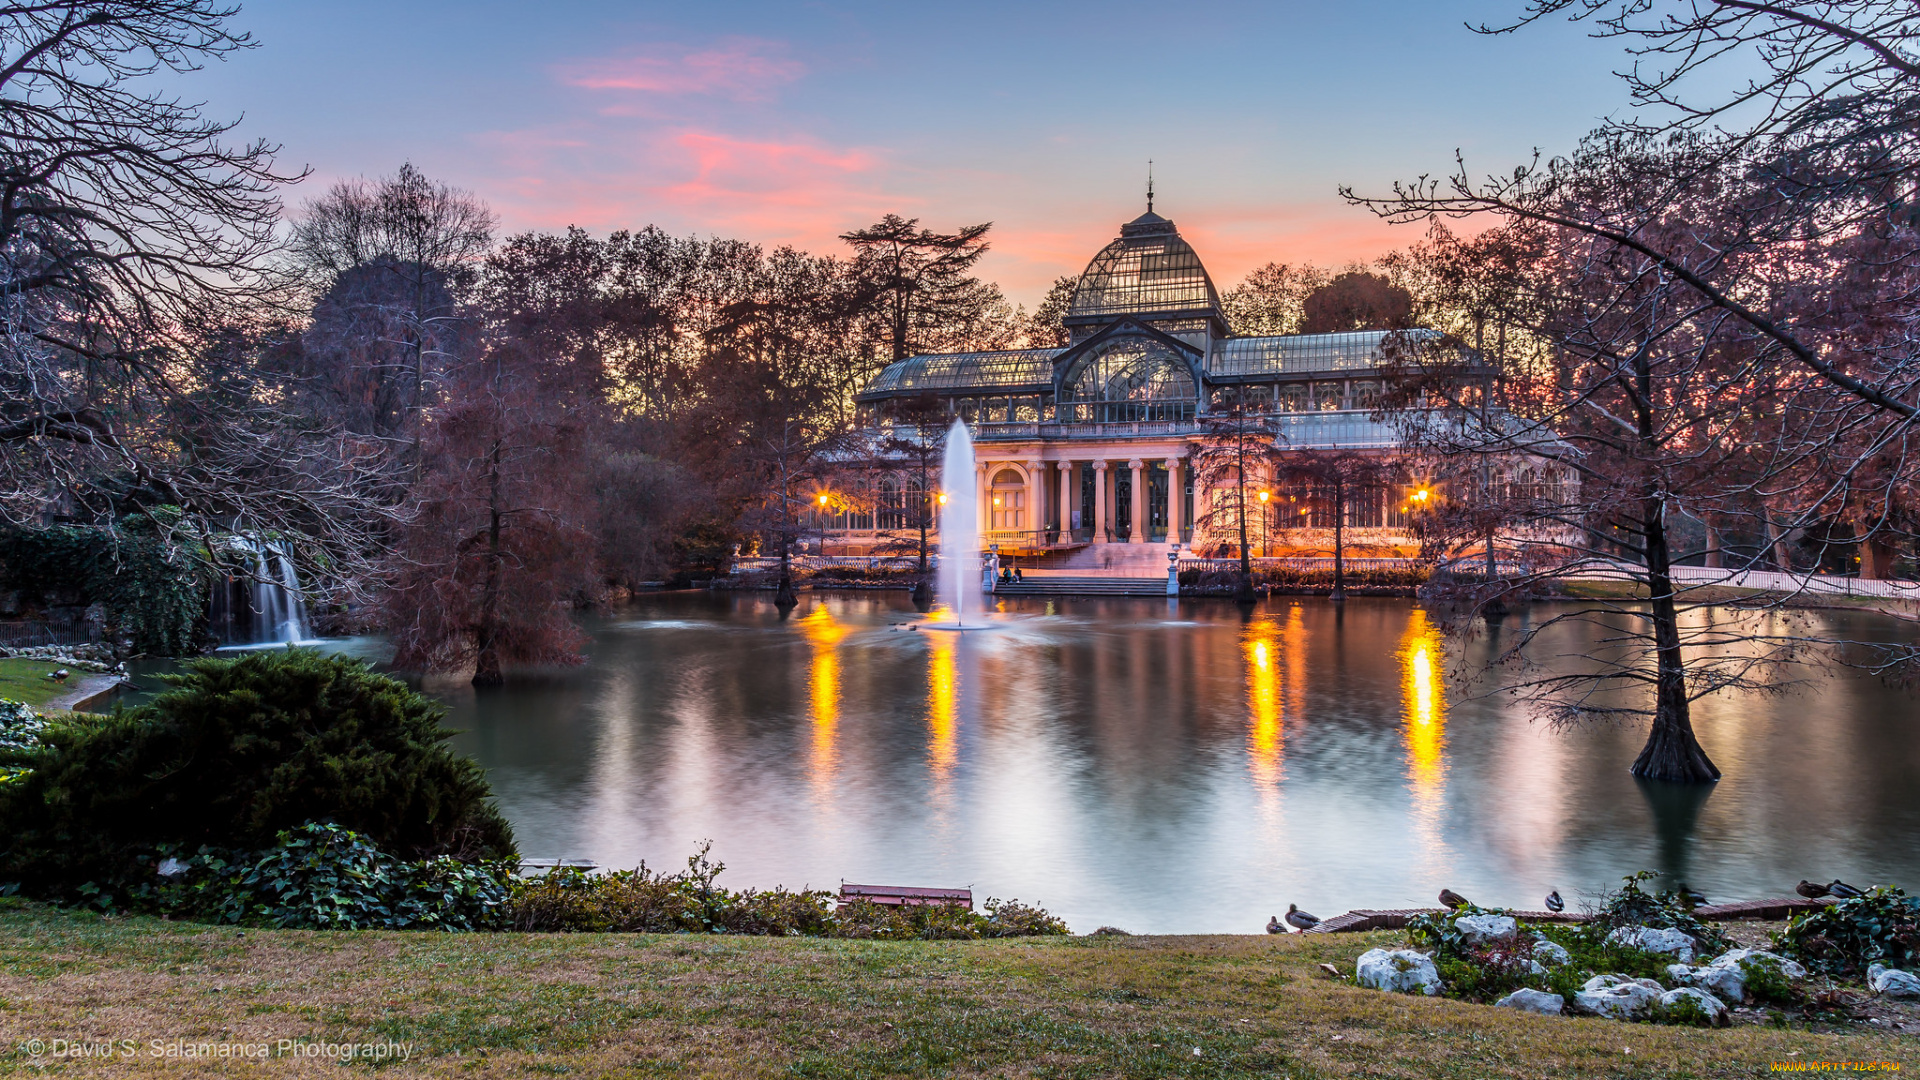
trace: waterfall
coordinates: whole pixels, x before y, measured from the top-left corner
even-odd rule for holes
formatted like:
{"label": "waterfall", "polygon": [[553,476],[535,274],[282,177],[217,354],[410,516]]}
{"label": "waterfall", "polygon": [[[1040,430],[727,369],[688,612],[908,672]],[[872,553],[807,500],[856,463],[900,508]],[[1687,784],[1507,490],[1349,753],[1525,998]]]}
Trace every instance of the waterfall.
{"label": "waterfall", "polygon": [[282,545],[237,538],[231,541],[236,552],[253,563],[251,581],[230,579],[216,586],[211,607],[211,620],[223,645],[241,647],[306,642],[313,638],[297,571]]}
{"label": "waterfall", "polygon": [[958,623],[965,624],[970,611],[978,619],[980,602],[980,547],[974,453],[969,431],[963,421],[956,419],[946,441],[942,470],[941,489],[945,499],[938,526],[940,542],[939,593],[951,607]]}

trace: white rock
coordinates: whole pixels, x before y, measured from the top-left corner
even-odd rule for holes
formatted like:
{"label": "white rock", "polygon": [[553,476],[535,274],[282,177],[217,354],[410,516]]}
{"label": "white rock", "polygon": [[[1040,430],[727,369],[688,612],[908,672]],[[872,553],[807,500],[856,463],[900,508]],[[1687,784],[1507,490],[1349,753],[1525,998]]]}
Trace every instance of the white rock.
{"label": "white rock", "polygon": [[1582,991],[1591,992],[1600,991],[1627,984],[1634,984],[1658,990],[1664,990],[1657,981],[1649,979],[1632,977],[1619,974],[1600,974],[1592,977],[1583,984]]}
{"label": "white rock", "polygon": [[156,869],[157,875],[163,877],[173,877],[185,873],[188,869],[187,864],[175,858],[169,857],[160,861]]}
{"label": "white rock", "polygon": [[[1639,1020],[1651,1018],[1664,991],[1651,980],[1626,978],[1622,975],[1595,976],[1575,997],[1573,1005],[1574,1012],[1622,1020]],[[1619,980],[1604,985],[1603,980]]]}
{"label": "white rock", "polygon": [[1662,1009],[1669,1010],[1681,1007],[1683,1002],[1690,1002],[1709,1019],[1712,1027],[1728,1027],[1731,1021],[1726,1005],[1713,995],[1696,988],[1685,987],[1667,991],[1659,997],[1659,1004]]}
{"label": "white rock", "polygon": [[1531,953],[1534,959],[1548,966],[1561,966],[1570,962],[1571,956],[1565,948],[1541,936],[1536,940]]}
{"label": "white rock", "polygon": [[1534,989],[1524,988],[1515,991],[1495,1003],[1495,1007],[1504,1007],[1546,1015],[1561,1015],[1565,1009],[1565,1001],[1559,994]]}
{"label": "white rock", "polygon": [[1429,996],[1441,993],[1441,981],[1431,957],[1413,950],[1386,950],[1377,948],[1369,950],[1359,958],[1356,968],[1356,980],[1360,985],[1391,992],[1409,993],[1417,991]]}
{"label": "white rock", "polygon": [[1667,966],[1666,971],[1670,981],[1684,985],[1694,980],[1696,973],[1696,969],[1688,965],[1675,963]]}
{"label": "white rock", "polygon": [[1679,962],[1690,963],[1694,958],[1695,942],[1690,936],[1678,930],[1643,927],[1619,927],[1609,934],[1606,940],[1610,943],[1653,953],[1674,956]]}
{"label": "white rock", "polygon": [[1493,915],[1461,916],[1455,920],[1454,927],[1462,936],[1465,945],[1480,947],[1510,941],[1517,936],[1517,923],[1513,917]]}
{"label": "white rock", "polygon": [[1875,964],[1869,968],[1868,985],[1872,992],[1893,998],[1920,998],[1920,977],[1906,971]]}
{"label": "white rock", "polygon": [[1800,979],[1806,977],[1808,971],[1801,964],[1768,951],[1747,949],[1732,949],[1713,959],[1711,965],[1718,966],[1745,965],[1753,961],[1772,961],[1780,965],[1781,972],[1790,979]]}
{"label": "white rock", "polygon": [[1789,979],[1805,978],[1806,970],[1802,965],[1774,954],[1760,950],[1734,949],[1715,957],[1709,966],[1694,969],[1694,983],[1724,1000],[1738,1003],[1747,1000],[1746,984],[1754,967],[1767,964],[1777,964],[1781,973]]}

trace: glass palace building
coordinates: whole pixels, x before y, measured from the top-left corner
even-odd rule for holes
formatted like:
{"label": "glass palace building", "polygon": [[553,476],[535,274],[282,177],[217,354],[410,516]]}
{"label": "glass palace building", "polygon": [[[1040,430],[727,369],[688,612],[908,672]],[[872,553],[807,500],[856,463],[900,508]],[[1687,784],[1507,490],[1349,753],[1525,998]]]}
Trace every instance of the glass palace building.
{"label": "glass palace building", "polygon": [[[1258,337],[1232,337],[1210,275],[1173,223],[1148,209],[1096,255],[1081,276],[1064,323],[1070,338],[1064,347],[912,356],[890,364],[857,395],[860,423],[876,448],[908,415],[927,423],[929,404],[968,423],[974,442],[981,534],[1007,551],[1056,551],[1103,544],[1187,544],[1202,551],[1220,550],[1229,538],[1194,535],[1195,507],[1208,505],[1189,463],[1208,408],[1230,398],[1270,411],[1280,451],[1335,448],[1392,454],[1398,443],[1395,426],[1372,415],[1383,388],[1383,331]],[[876,453],[872,495],[821,523],[832,550],[859,552],[896,533],[923,496],[908,473],[889,470],[886,455]],[[1391,543],[1404,532],[1407,492],[1386,484],[1347,501],[1345,525],[1362,531],[1355,540]],[[1333,525],[1323,508],[1295,497],[1261,526],[1289,534]],[[1268,547],[1284,538],[1263,536],[1252,544]],[[1415,329],[1414,338],[1439,336]]]}

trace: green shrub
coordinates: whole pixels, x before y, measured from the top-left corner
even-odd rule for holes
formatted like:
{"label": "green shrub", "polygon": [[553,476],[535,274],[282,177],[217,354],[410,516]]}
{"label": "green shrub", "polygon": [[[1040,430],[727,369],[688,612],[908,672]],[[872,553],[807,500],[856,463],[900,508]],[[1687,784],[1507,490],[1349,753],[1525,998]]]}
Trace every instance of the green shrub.
{"label": "green shrub", "polygon": [[107,527],[55,526],[40,528],[0,527],[0,588],[43,600],[66,592],[86,603],[99,602],[105,609],[111,629],[141,652],[160,655],[181,655],[194,651],[195,629],[205,609],[206,597],[189,557],[173,543],[151,517],[132,514]]}
{"label": "green shrub", "polygon": [[0,786],[0,881],[18,881],[28,894],[64,898],[85,881],[111,890],[144,880],[152,873],[151,852],[162,847],[261,850],[274,844],[279,833],[315,821],[331,821],[402,859],[514,857],[511,829],[491,804],[485,775],[474,763],[447,750],[442,708],[397,681],[372,673],[358,660],[293,649],[193,662],[153,702],[106,717],[76,718],[50,725],[22,763],[33,770],[20,781]]}
{"label": "green shrub", "polygon": [[710,842],[689,858],[685,870],[667,875],[645,867],[603,874],[559,867],[539,878],[517,880],[503,922],[510,929],[526,931],[702,933],[790,936],[797,935],[889,940],[947,940],[1067,934],[1066,925],[1040,908],[989,898],[984,914],[949,905],[896,907],[859,900],[835,908],[832,893],[815,890],[731,891],[715,883],[725,864],[709,860]]}
{"label": "green shrub", "polygon": [[[1594,974],[1618,974],[1664,980],[1672,957],[1607,942],[1606,935],[1613,927],[1602,921],[1578,924],[1516,922],[1518,936],[1509,947],[1470,946],[1455,924],[1462,916],[1510,914],[1504,910],[1467,905],[1454,911],[1428,913],[1410,918],[1406,928],[1412,943],[1432,949],[1445,996],[1487,1003],[1523,987],[1551,990],[1570,1000]],[[1570,960],[1565,965],[1547,966],[1544,975],[1531,971],[1534,946],[1542,937],[1566,949]]]}
{"label": "green shrub", "polygon": [[24,703],[0,698],[0,787],[19,782],[32,770],[28,763],[41,746],[41,738],[48,725],[46,718]]}
{"label": "green shrub", "polygon": [[1652,895],[1641,889],[1641,883],[1657,876],[1654,871],[1641,871],[1623,878],[1623,888],[1607,895],[1598,911],[1584,925],[1588,928],[1600,931],[1601,935],[1621,927],[1643,926],[1658,929],[1677,929],[1696,940],[1696,954],[1715,955],[1731,948],[1732,942],[1719,927],[1696,918],[1677,896],[1670,894]]}
{"label": "green shrub", "polygon": [[[514,866],[509,863],[463,863],[444,856],[407,863],[381,851],[359,834],[329,824],[314,823],[280,834],[276,846],[263,852],[239,854],[204,848],[178,865],[176,873],[129,889],[123,900],[135,908],[223,923],[314,929],[409,929],[477,930],[494,925],[504,907]],[[104,890],[82,886],[81,892],[111,901]]]}
{"label": "green shrub", "polygon": [[1866,896],[1838,901],[1822,909],[1794,915],[1775,941],[1780,951],[1812,969],[1834,975],[1857,975],[1876,962],[1892,967],[1908,967],[1920,958],[1920,898],[1910,897],[1900,889],[1883,886],[1870,889]]}
{"label": "green shrub", "polygon": [[516,881],[506,921],[512,929],[530,931],[693,933],[732,933],[780,936],[823,933],[831,920],[831,894],[822,891],[750,890],[736,894],[714,883],[726,866],[709,860],[710,842],[688,859],[686,870],[671,875],[650,870],[644,863],[635,869],[597,874],[573,868],[556,868],[541,877]]}

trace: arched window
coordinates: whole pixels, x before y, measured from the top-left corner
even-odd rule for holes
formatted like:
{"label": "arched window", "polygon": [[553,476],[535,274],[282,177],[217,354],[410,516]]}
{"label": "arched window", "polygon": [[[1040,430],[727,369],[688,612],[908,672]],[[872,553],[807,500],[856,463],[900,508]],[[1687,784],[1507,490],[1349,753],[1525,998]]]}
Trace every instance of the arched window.
{"label": "arched window", "polygon": [[991,513],[989,528],[993,531],[1018,531],[1026,529],[1026,500],[1025,479],[1014,469],[1000,469],[992,478],[989,505]]}
{"label": "arched window", "polygon": [[1088,420],[1107,423],[1156,420],[1182,421],[1192,417],[1197,399],[1197,386],[1185,358],[1176,350],[1158,341],[1140,338],[1125,338],[1100,346],[1079,360],[1063,380],[1064,399],[1085,406],[1075,411]]}

